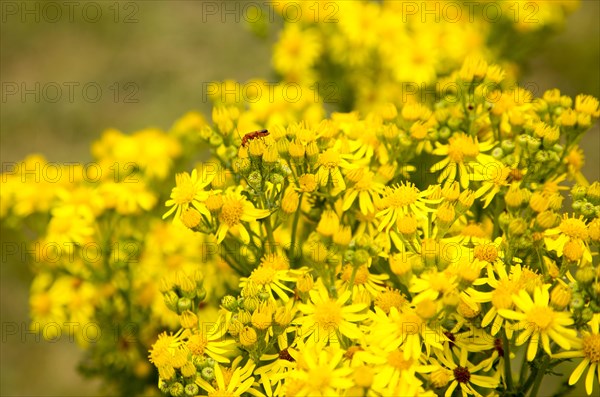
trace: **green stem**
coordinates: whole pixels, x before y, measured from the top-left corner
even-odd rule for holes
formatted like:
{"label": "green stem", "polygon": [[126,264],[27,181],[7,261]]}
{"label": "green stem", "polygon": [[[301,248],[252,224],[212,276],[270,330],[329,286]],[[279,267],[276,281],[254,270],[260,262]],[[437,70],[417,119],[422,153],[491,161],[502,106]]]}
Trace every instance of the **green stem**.
{"label": "green stem", "polygon": [[295,256],[301,251],[296,252],[296,245],[295,247],[296,241],[297,231],[301,210],[301,205],[303,197],[303,192],[299,196],[299,204],[294,215],[292,226],[291,242],[290,253],[293,257],[289,258],[292,265],[298,258]]}
{"label": "green stem", "polygon": [[537,370],[536,375],[533,387],[530,394],[528,395],[531,397],[536,397],[538,393],[542,380],[543,379],[545,375],[546,369],[550,361],[549,357],[545,354],[541,365]]}
{"label": "green stem", "polygon": [[527,370],[529,366],[527,360],[527,355],[525,351],[523,355],[522,364],[520,369],[519,380],[519,389],[520,389],[524,386],[525,382],[525,376],[527,372]]}
{"label": "green stem", "polygon": [[351,293],[350,299],[352,299],[352,294],[353,296],[352,290],[353,292],[353,287],[357,271],[358,267],[359,266],[354,265],[353,268],[349,282],[348,290],[349,289]]}
{"label": "green stem", "polygon": [[507,391],[512,393],[514,390],[514,385],[512,375],[511,363],[510,354],[510,343],[507,338],[505,330],[503,330],[502,341],[504,352],[504,368],[507,387]]}

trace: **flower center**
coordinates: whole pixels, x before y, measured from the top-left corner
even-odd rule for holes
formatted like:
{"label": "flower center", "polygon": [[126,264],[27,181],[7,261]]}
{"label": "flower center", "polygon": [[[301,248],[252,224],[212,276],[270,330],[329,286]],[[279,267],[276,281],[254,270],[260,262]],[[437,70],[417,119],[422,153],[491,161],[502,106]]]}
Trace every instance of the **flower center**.
{"label": "flower center", "polygon": [[197,335],[192,335],[189,339],[187,343],[187,346],[189,350],[192,354],[200,356],[204,354],[205,349],[207,345],[207,340],[201,335],[195,334]]}
{"label": "flower center", "polygon": [[224,202],[221,212],[220,216],[220,220],[225,223],[230,227],[234,226],[239,223],[241,217],[243,213],[243,205],[241,201],[237,200],[231,200],[225,203]]}
{"label": "flower center", "polygon": [[583,350],[585,357],[589,359],[592,363],[596,363],[600,362],[600,334],[592,334],[587,336],[583,340]]}
{"label": "flower center", "polygon": [[400,185],[392,189],[385,198],[387,206],[390,207],[399,208],[413,204],[417,201],[418,197],[419,191],[414,185],[411,184],[407,185]]}
{"label": "flower center", "polygon": [[561,232],[573,238],[588,239],[588,231],[586,225],[581,219],[569,218],[563,220],[560,225],[559,228]]}
{"label": "flower center", "polygon": [[183,173],[176,175],[176,186],[172,192],[172,199],[179,205],[191,203],[194,198],[197,190],[188,174]]}
{"label": "flower center", "polygon": [[535,324],[537,330],[546,330],[552,325],[554,318],[555,313],[551,308],[547,307],[535,307],[527,313],[527,319],[531,324]]}
{"label": "flower center", "polygon": [[387,360],[388,364],[400,370],[406,370],[410,368],[413,362],[413,359],[405,360],[404,355],[402,350],[398,349],[388,354]]}
{"label": "flower center", "polygon": [[484,261],[490,262],[494,262],[498,257],[498,251],[496,247],[492,244],[483,244],[475,247],[474,252],[474,256],[478,259]]}
{"label": "flower center", "polygon": [[261,285],[270,284],[273,280],[275,275],[275,271],[273,268],[265,266],[260,266],[252,272],[251,278],[256,284]]}
{"label": "flower center", "polygon": [[465,157],[470,158],[476,158],[479,154],[479,149],[478,145],[473,138],[463,134],[461,134],[449,139],[448,157],[454,162],[457,163],[463,162]]}
{"label": "flower center", "polygon": [[336,152],[331,149],[328,149],[328,150],[321,154],[319,160],[320,165],[325,167],[328,168],[335,168],[339,165],[340,161],[340,155]]}
{"label": "flower center", "polygon": [[465,367],[458,366],[453,370],[454,376],[456,381],[460,383],[468,383],[471,375],[468,369]]}
{"label": "flower center", "polygon": [[[366,266],[361,266],[357,268],[354,280],[354,285],[364,284],[367,282],[369,273]],[[351,278],[353,267],[351,266],[346,266],[343,272],[341,277],[343,281],[349,282]]]}
{"label": "flower center", "polygon": [[398,310],[402,304],[405,300],[403,296],[399,292],[395,290],[388,290],[379,294],[375,300],[375,305],[383,310],[387,314],[389,314],[391,308],[395,306]]}
{"label": "flower center", "polygon": [[501,288],[502,284],[500,284],[498,288],[492,292],[492,303],[496,309],[510,309],[513,303],[512,298],[512,291]]}
{"label": "flower center", "polygon": [[334,300],[330,300],[321,303],[315,306],[315,311],[314,316],[316,321],[321,328],[328,328],[333,325],[338,326],[343,320],[341,307]]}
{"label": "flower center", "polygon": [[279,352],[279,359],[286,360],[291,362],[295,362],[294,358],[291,356],[287,349],[284,349]]}

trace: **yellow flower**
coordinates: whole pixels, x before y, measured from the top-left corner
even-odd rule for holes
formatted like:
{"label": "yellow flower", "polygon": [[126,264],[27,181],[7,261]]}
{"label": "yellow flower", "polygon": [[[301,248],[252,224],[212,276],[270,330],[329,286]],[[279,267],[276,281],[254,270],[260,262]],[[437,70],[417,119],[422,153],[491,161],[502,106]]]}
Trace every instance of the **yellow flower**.
{"label": "yellow flower", "polygon": [[248,280],[251,280],[258,287],[265,290],[270,295],[271,299],[275,299],[274,293],[286,303],[289,299],[289,295],[293,295],[293,290],[284,284],[285,281],[290,282],[296,280],[296,277],[291,276],[289,270],[286,268],[278,268],[268,264],[268,257],[263,260],[261,265],[256,268],[248,278],[240,278],[240,288],[244,288]]}
{"label": "yellow flower", "polygon": [[209,192],[202,190],[210,184],[215,175],[213,174],[208,174],[205,172],[208,167],[203,167],[203,171],[199,179],[196,168],[192,171],[191,175],[187,172],[176,174],[176,187],[173,188],[169,200],[166,201],[165,205],[171,207],[163,216],[163,220],[175,212],[174,222],[180,221],[181,213],[191,205],[197,209],[202,214],[211,219],[210,213],[203,201],[208,198]]}
{"label": "yellow flower", "polygon": [[434,202],[426,199],[430,194],[430,190],[421,191],[413,184],[404,182],[393,187],[385,187],[381,201],[381,209],[376,215],[377,218],[382,218],[378,228],[379,232],[385,229],[387,233],[395,225],[398,219],[405,215],[414,214],[420,218],[428,212],[433,212],[433,210],[427,207],[425,203]]}
{"label": "yellow flower", "polygon": [[600,314],[596,313],[589,322],[589,331],[583,331],[582,338],[575,341],[573,351],[555,354],[553,358],[583,358],[576,368],[573,371],[568,381],[569,385],[573,385],[578,382],[586,368],[589,367],[585,381],[586,393],[591,396],[593,389],[595,376],[600,384]]}
{"label": "yellow flower", "polygon": [[257,390],[250,390],[255,380],[252,373],[256,365],[252,360],[248,360],[246,364],[242,367],[237,367],[243,357],[238,357],[233,363],[231,368],[223,368],[218,364],[214,366],[215,385],[208,382],[201,377],[196,377],[196,384],[204,390],[208,392],[208,396],[213,397],[239,397],[246,393],[256,394]]}
{"label": "yellow flower", "polygon": [[516,339],[516,345],[519,346],[529,340],[529,344],[527,350],[527,360],[532,361],[536,356],[540,340],[541,339],[543,349],[547,354],[552,356],[552,352],[550,346],[550,338],[563,348],[569,350],[572,344],[572,340],[576,335],[575,331],[566,327],[573,324],[573,319],[569,312],[557,312],[549,306],[549,300],[550,296],[547,287],[536,287],[533,293],[534,297],[533,301],[530,296],[526,291],[522,290],[517,294],[513,296],[513,302],[520,311],[519,312],[507,309],[501,309],[497,312],[505,318],[518,321],[512,328],[522,331]]}
{"label": "yellow flower", "polygon": [[336,195],[347,188],[341,170],[343,168],[351,168],[350,164],[346,159],[350,157],[349,155],[341,154],[337,148],[330,148],[319,155],[317,164],[318,168],[316,176],[318,184],[321,186],[327,186],[330,181],[333,186],[331,193],[332,195]]}
{"label": "yellow flower", "polygon": [[[499,380],[497,376],[490,376],[478,375],[477,372],[481,371],[487,363],[485,360],[476,365],[472,364],[468,359],[469,350],[464,349],[460,349],[459,354],[456,358],[453,349],[445,348],[442,353],[436,353],[438,358],[443,367],[452,371],[451,380],[450,384],[444,395],[446,397],[450,397],[458,386],[460,388],[463,396],[474,395],[481,396],[473,387],[473,385],[488,389],[494,389],[498,386]],[[436,362],[433,358],[431,362]],[[458,357],[458,363],[455,361]]]}
{"label": "yellow flower", "polygon": [[270,210],[258,209],[236,190],[229,190],[223,197],[223,204],[220,210],[219,217],[219,225],[216,234],[217,242],[221,243],[228,232],[238,233],[244,245],[250,243],[250,236],[246,227],[242,222],[249,222],[254,223],[259,219],[265,218],[270,214]]}
{"label": "yellow flower", "polygon": [[363,311],[368,307],[363,304],[355,304],[347,305],[351,295],[351,291],[346,291],[340,295],[337,299],[330,298],[326,288],[322,283],[318,283],[315,288],[309,292],[310,298],[310,302],[306,304],[300,304],[299,309],[304,315],[293,322],[302,326],[299,332],[299,336],[305,340],[311,340],[315,343],[336,341],[338,333],[352,339],[360,339],[363,335],[359,328],[355,324],[367,319],[368,315]]}
{"label": "yellow flower", "polygon": [[342,359],[344,356],[344,350],[340,349],[336,344],[323,349],[316,345],[310,346],[306,346],[300,345],[298,349],[290,352],[294,357],[298,364],[295,370],[291,370],[288,374],[288,381],[293,380],[300,381],[299,390],[288,395],[301,396],[332,396],[341,395],[342,391],[348,389],[354,385],[351,376],[353,372],[352,368],[344,365]]}
{"label": "yellow flower", "polygon": [[369,312],[372,322],[369,328],[371,332],[367,337],[370,343],[388,352],[402,347],[404,360],[417,359],[422,355],[422,346],[423,344],[429,353],[431,347],[442,349],[441,341],[446,340],[439,330],[431,329],[423,318],[419,316],[414,309],[407,308],[401,312],[395,307],[391,307],[388,315],[378,307],[375,307],[374,312]]}
{"label": "yellow flower", "polygon": [[[578,262],[582,259],[581,264],[593,262],[588,242],[589,236],[588,227],[583,217],[576,218],[564,214],[561,222],[559,226],[545,231],[545,241],[546,247],[550,250],[556,251],[559,257],[564,255],[569,259]],[[575,252],[579,253],[575,256],[571,255]]]}
{"label": "yellow flower", "polygon": [[430,169],[433,172],[442,171],[438,178],[438,182],[451,183],[457,179],[457,173],[461,187],[466,188],[469,186],[469,181],[482,181],[490,171],[489,167],[496,167],[497,162],[493,157],[481,153],[491,149],[496,144],[492,142],[479,143],[477,139],[462,133],[457,133],[449,139],[449,143],[446,145],[437,144],[437,148],[432,153],[436,155],[446,155],[445,159],[433,165]]}
{"label": "yellow flower", "polygon": [[301,81],[310,76],[310,69],[320,55],[322,45],[316,30],[308,29],[301,30],[298,24],[294,23],[286,24],[279,40],[275,45],[272,59],[275,70],[282,74],[288,81]]}
{"label": "yellow flower", "polygon": [[351,208],[357,197],[359,202],[359,209],[364,216],[375,211],[375,208],[373,202],[376,195],[383,193],[384,185],[378,182],[374,178],[374,173],[370,171],[365,171],[361,168],[351,171],[347,174],[347,178],[353,181],[353,185],[346,189],[343,202],[343,210],[346,211]]}

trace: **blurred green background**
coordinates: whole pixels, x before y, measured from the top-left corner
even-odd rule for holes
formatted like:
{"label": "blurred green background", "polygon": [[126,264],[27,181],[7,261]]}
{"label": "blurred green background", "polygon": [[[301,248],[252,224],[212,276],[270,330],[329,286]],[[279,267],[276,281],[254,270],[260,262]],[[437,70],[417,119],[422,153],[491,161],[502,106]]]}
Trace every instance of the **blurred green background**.
{"label": "blurred green background", "polygon": [[[1,138],[0,153],[2,163],[17,161],[34,152],[43,153],[49,161],[90,162],[89,145],[106,128],[114,127],[127,132],[150,126],[168,128],[174,120],[189,110],[198,110],[209,116],[211,107],[204,97],[203,84],[216,80],[231,79],[242,81],[255,77],[276,81],[270,73],[270,53],[280,25],[272,26],[265,38],[257,38],[242,19],[238,24],[231,15],[223,22],[219,16],[203,16],[202,1],[91,2],[94,6],[84,7],[87,2],[77,2],[71,17],[64,6],[60,18],[48,7],[44,12],[43,3],[3,1],[0,33],[2,96],[0,134]],[[74,370],[81,354],[76,345],[64,339],[56,343],[38,342],[34,335],[12,336],[5,334],[5,325],[10,323],[25,324],[28,320],[28,287],[31,277],[25,264],[13,261],[3,262],[1,269],[1,310],[2,334],[0,396],[85,396],[98,395],[99,382],[83,380]],[[530,61],[522,82],[536,82],[539,96],[545,89],[556,87],[569,96],[584,93],[600,97],[600,1],[583,0],[580,9],[569,18],[563,32],[549,40]],[[591,181],[600,179],[600,133],[597,124],[581,143],[588,159],[584,173]],[[34,94],[23,95],[22,89],[35,89],[39,82],[39,98]],[[2,243],[11,242],[14,237],[2,230]],[[100,87],[101,93],[95,102],[95,87]],[[24,15],[22,7],[35,11]],[[18,7],[14,15],[11,4]],[[62,88],[57,97],[56,86]],[[98,8],[103,15],[97,17]]]}

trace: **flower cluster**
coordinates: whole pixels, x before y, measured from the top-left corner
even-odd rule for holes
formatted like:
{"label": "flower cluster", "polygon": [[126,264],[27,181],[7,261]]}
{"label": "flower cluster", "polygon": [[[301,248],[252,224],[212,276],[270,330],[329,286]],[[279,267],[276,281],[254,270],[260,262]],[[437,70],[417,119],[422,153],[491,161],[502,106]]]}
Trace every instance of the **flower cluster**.
{"label": "flower cluster", "polygon": [[87,355],[80,368],[87,374],[104,376],[109,393],[132,395],[151,389],[157,375],[147,358],[147,352],[159,331],[166,328],[175,331],[179,326],[178,317],[165,307],[157,280],[178,271],[193,272],[199,268],[203,270],[206,299],[224,294],[229,270],[208,246],[200,236],[170,223],[161,222],[162,204],[169,194],[170,184],[166,178],[178,167],[188,167],[199,148],[190,137],[190,131],[199,131],[205,123],[199,114],[190,113],[178,121],[169,132],[147,129],[128,135],[116,130],[108,130],[92,146],[93,161],[86,163],[55,163],[37,155],[30,156],[21,162],[11,164],[2,175],[2,224],[14,231],[12,240],[6,242],[6,259],[31,263],[34,273],[30,298],[31,332],[38,332],[49,341],[64,339],[75,340]]}
{"label": "flower cluster", "polygon": [[[577,8],[577,1],[535,1],[525,2],[508,0],[473,2],[444,0],[431,3],[399,1],[329,1],[307,2],[281,1],[276,3],[275,8],[286,22],[274,49],[272,65],[285,81],[320,85],[320,91],[326,100],[338,102],[344,110],[373,110],[390,102],[399,104],[412,95],[428,95],[443,83],[442,78],[461,65],[467,55],[492,56],[504,63],[509,75],[514,77],[518,67],[514,62],[528,56],[528,52],[537,47],[550,32],[561,27],[567,15]],[[514,43],[520,43],[519,51],[515,51]]]}
{"label": "flower cluster", "polygon": [[[92,146],[92,164],[56,164],[34,154],[3,172],[0,211],[2,226],[24,235],[5,252],[32,263],[31,322],[49,341],[71,332],[85,351],[84,373],[103,376],[110,392],[125,395],[161,393],[170,396],[483,396],[536,396],[546,374],[555,374],[564,361],[576,360],[576,368],[556,393],[561,395],[580,381],[589,395],[600,380],[600,182],[588,181],[582,173],[585,159],[579,142],[600,115],[599,101],[590,95],[566,96],[554,88],[539,96],[515,84],[519,61],[573,10],[573,1],[394,2],[295,2],[273,2],[285,21],[271,61],[283,84],[257,79],[245,84],[244,101],[227,93],[239,91],[239,83],[228,80],[213,86],[211,123],[198,113],[187,113],[167,132],[149,128],[129,135],[110,129]],[[440,23],[422,23],[428,2],[441,15]],[[299,7],[299,21],[290,21],[290,6]],[[98,333],[78,332],[73,326],[97,328]],[[463,11],[459,19],[445,12],[457,7]],[[501,12],[490,22],[490,5]],[[291,100],[289,86],[302,93]],[[511,46],[517,39],[521,53]]]}
{"label": "flower cluster", "polygon": [[[600,275],[597,264],[600,241],[599,182],[589,183],[581,173],[583,157],[577,142],[600,114],[598,99],[581,94],[573,100],[553,89],[536,98],[524,88],[504,88],[502,67],[472,56],[448,77],[456,88],[432,106],[412,101],[399,108],[391,103],[371,113],[333,113],[327,118],[283,124],[267,116],[264,124],[254,125],[247,120],[258,120],[251,107],[218,104],[213,113],[213,125],[200,133],[211,148],[212,158],[190,172],[178,175],[165,216],[220,246],[218,254],[239,276],[238,287],[221,298],[219,316],[211,323],[212,337],[203,336],[204,355],[189,347],[191,335],[202,333],[207,321],[180,317],[182,330],[167,343],[159,340],[149,354],[161,372],[160,389],[173,396],[194,395],[354,395],[451,396],[458,389],[464,395],[504,395],[515,393],[537,395],[543,376],[567,358],[581,357],[581,362],[567,383],[576,383],[586,369],[585,388],[591,394],[599,359]],[[563,212],[563,194],[569,181],[576,184],[572,189],[575,213]],[[154,357],[170,345],[172,371],[165,372]],[[520,376],[513,372],[519,349],[523,351]],[[241,135],[265,127],[269,133]]]}

